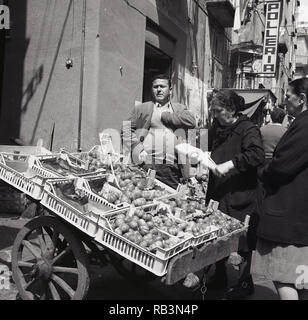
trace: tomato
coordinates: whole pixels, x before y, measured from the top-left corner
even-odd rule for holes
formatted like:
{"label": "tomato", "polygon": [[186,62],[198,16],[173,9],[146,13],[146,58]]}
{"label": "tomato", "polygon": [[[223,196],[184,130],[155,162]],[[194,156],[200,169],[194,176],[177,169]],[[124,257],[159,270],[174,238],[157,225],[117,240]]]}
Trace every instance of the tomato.
{"label": "tomato", "polygon": [[142,242],[138,245],[141,247],[145,249],[148,247],[148,242],[144,240],[142,240]]}
{"label": "tomato", "polygon": [[178,232],[178,229],[175,227],[172,227],[168,228],[168,233],[174,236],[177,236]]}
{"label": "tomato", "polygon": [[138,228],[138,223],[136,221],[132,221],[129,223],[129,227],[133,230],[137,230]]}
{"label": "tomato", "polygon": [[146,205],[147,202],[146,201],[144,198],[141,198],[134,200],[133,203],[136,207]]}
{"label": "tomato", "polygon": [[133,219],[129,216],[126,216],[124,219],[125,224],[126,223],[130,223],[132,220]]}
{"label": "tomato", "polygon": [[143,240],[143,238],[140,234],[136,234],[135,237],[135,243],[139,245]]}
{"label": "tomato", "polygon": [[153,244],[157,247],[162,248],[164,247],[163,242],[164,241],[157,241]]}
{"label": "tomato", "polygon": [[153,220],[153,216],[151,214],[147,213],[148,214],[145,214],[143,218],[144,218],[144,220],[148,222]]}
{"label": "tomato", "polygon": [[119,227],[124,224],[125,224],[125,223],[124,219],[117,218],[115,222],[115,226],[118,227]]}
{"label": "tomato", "polygon": [[130,229],[129,225],[125,224],[122,224],[120,227],[120,229],[123,234],[128,232]]}
{"label": "tomato", "polygon": [[153,221],[149,221],[148,220],[147,225],[149,229],[153,229],[154,228],[154,224]]}
{"label": "tomato", "polygon": [[146,225],[142,225],[144,226],[141,226],[139,230],[141,235],[144,236],[146,236],[149,232],[150,230],[148,226]]}
{"label": "tomato", "polygon": [[143,219],[139,219],[138,224],[140,226],[146,226],[147,224],[145,220]]}
{"label": "tomato", "polygon": [[144,211],[142,209],[138,208],[137,208],[134,213],[134,215],[138,217],[138,218],[142,218],[144,213]]}

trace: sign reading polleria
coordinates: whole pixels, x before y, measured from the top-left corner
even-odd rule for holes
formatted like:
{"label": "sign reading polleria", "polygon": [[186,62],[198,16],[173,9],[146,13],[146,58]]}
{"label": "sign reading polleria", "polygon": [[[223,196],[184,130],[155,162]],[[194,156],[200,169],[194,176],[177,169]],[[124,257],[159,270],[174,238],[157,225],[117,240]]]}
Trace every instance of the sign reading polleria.
{"label": "sign reading polleria", "polygon": [[280,18],[280,12],[281,6],[280,2],[276,1],[267,1],[266,20],[265,32],[264,37],[263,62],[262,67],[262,73],[269,75],[275,76],[276,70],[277,55],[279,34]]}

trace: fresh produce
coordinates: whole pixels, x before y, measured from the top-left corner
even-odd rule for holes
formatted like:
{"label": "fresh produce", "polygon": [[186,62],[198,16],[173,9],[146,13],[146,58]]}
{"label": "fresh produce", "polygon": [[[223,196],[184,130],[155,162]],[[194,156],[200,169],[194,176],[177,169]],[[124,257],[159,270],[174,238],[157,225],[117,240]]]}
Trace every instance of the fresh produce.
{"label": "fresh produce", "polygon": [[[212,226],[220,227],[219,235],[222,236],[242,228],[243,226],[240,221],[220,212],[219,210],[215,210],[206,206],[205,201],[198,202],[195,200],[187,198],[180,198],[176,197],[159,200],[170,207],[170,210],[175,217],[185,221],[185,223],[181,225],[177,225],[177,231],[181,230],[186,233],[190,233],[194,236],[198,236],[210,232]],[[159,226],[164,230],[169,227],[169,219],[162,217]],[[160,226],[164,224],[164,227]]]}
{"label": "fresh produce", "polygon": [[115,171],[115,185],[118,185],[122,191],[122,195],[119,200],[121,202],[126,202],[132,204],[136,207],[143,206],[152,202],[153,200],[169,194],[166,190],[159,186],[152,180],[148,177],[145,172],[140,169],[136,167],[128,167],[123,165],[119,165]]}
{"label": "fresh produce", "polygon": [[109,171],[110,171],[111,166],[111,162],[115,168],[118,165],[116,164],[115,163],[118,157],[118,155],[112,154],[104,154],[102,151],[100,146],[95,146],[88,154],[85,158],[85,160],[89,162],[89,170],[92,171],[103,168]]}
{"label": "fresh produce", "polygon": [[191,218],[188,223],[195,223],[194,227],[200,228],[198,227],[201,225],[205,225],[209,226],[212,225],[216,226],[220,228],[219,235],[223,236],[230,233],[243,227],[243,225],[240,221],[229,216],[225,214],[218,210],[215,210],[211,208],[207,208],[205,215],[197,217]]}
{"label": "fresh produce", "polygon": [[157,214],[153,219],[155,225],[160,229],[173,236],[176,236],[180,238],[187,238],[187,234],[185,234],[185,230],[187,223],[183,221],[183,222],[165,214]]}
{"label": "fresh produce", "polygon": [[194,222],[196,221],[186,221],[169,216],[160,215],[155,217],[154,218],[154,223],[162,230],[174,236],[181,238],[186,238],[190,236],[198,237],[207,233],[211,231],[213,224],[201,220]]}
{"label": "fresh produce", "polygon": [[172,237],[162,232],[156,228],[154,223],[152,214],[149,213],[140,208],[136,208],[131,215],[130,211],[125,214],[120,214],[110,220],[111,227],[115,233],[126,238],[131,241],[145,249],[151,252],[155,252],[157,248],[168,249],[174,246],[182,240],[178,239],[180,238]]}
{"label": "fresh produce", "polygon": [[218,210],[217,210],[213,212],[213,215],[209,215],[206,219],[210,219],[212,218],[213,223],[216,223],[221,227],[220,234],[222,236],[235,231],[239,229],[243,228],[244,225],[238,220],[231,217],[225,214]]}
{"label": "fresh produce", "polygon": [[164,199],[160,200],[160,201],[170,206],[172,213],[178,217],[182,219],[186,219],[187,217],[195,215],[199,215],[206,212],[206,207],[205,200],[202,200],[199,202],[193,199],[175,197],[173,198]]}

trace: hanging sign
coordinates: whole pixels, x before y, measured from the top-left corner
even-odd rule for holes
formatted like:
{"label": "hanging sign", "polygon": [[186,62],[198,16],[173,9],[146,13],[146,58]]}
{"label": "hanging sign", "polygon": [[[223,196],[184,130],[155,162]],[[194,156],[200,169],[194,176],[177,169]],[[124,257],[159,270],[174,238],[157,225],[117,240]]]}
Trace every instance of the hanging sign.
{"label": "hanging sign", "polygon": [[275,77],[276,71],[277,55],[279,35],[281,4],[277,1],[266,1],[266,21],[264,39],[263,58],[262,69],[262,73],[267,76]]}

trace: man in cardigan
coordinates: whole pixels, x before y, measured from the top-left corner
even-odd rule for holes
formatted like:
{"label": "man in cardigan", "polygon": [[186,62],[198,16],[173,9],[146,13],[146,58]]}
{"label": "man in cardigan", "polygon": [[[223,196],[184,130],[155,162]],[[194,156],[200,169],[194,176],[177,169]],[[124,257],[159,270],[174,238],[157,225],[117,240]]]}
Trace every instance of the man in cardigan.
{"label": "man in cardigan", "polygon": [[275,108],[271,113],[272,124],[271,122],[260,129],[265,153],[265,157],[267,162],[271,160],[273,155],[273,153],[277,145],[281,138],[287,130],[282,124],[284,120],[286,115],[285,111],[279,108]]}
{"label": "man in cardigan", "polygon": [[134,107],[128,121],[124,122],[122,131],[123,147],[130,152],[133,163],[141,165],[146,170],[151,169],[156,170],[157,178],[166,184],[176,189],[180,182],[181,172],[175,153],[174,148],[178,141],[178,137],[175,133],[176,130],[181,129],[185,130],[195,128],[196,121],[192,113],[183,105],[176,103],[170,101],[172,90],[171,82],[168,76],[164,75],[159,75],[153,78],[152,85],[152,90],[153,100]]}

